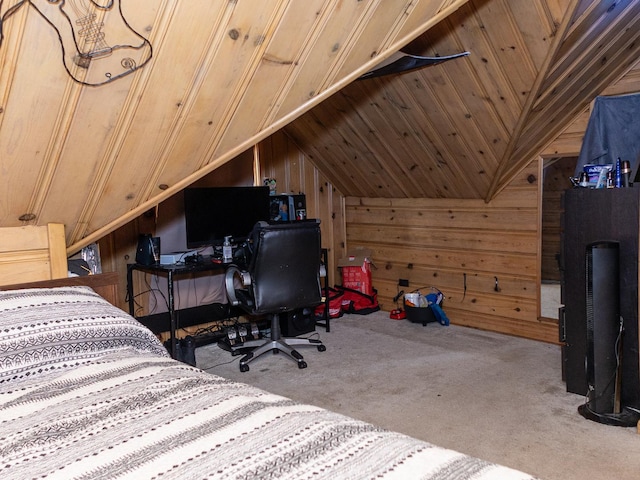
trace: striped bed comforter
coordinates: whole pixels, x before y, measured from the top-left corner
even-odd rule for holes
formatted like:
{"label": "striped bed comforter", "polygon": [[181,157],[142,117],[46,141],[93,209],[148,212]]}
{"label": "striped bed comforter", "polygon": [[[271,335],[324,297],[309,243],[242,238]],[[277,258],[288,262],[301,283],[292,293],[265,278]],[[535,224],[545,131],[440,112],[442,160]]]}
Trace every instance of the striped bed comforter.
{"label": "striped bed comforter", "polygon": [[227,479],[358,479],[362,478],[433,479],[530,479],[529,475],[407,437],[313,406],[300,404],[245,384],[233,382],[170,359],[161,344],[142,325],[83,286],[55,289],[0,292],[0,471],[3,479]]}

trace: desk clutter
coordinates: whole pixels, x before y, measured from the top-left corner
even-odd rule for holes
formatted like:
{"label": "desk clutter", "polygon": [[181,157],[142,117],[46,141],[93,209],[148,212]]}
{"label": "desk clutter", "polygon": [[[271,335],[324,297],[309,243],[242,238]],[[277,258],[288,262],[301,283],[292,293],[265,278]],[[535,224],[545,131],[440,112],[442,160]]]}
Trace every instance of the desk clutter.
{"label": "desk clutter", "polygon": [[[192,265],[212,263],[220,264],[246,260],[245,249],[245,245],[230,245],[222,247],[213,247],[205,250],[210,253],[204,253],[205,249],[196,249],[172,252],[164,254],[158,254],[160,242],[160,238],[146,234],[140,236],[137,249],[136,260],[137,264],[145,266],[160,265],[164,266],[177,265]],[[228,249],[226,253],[222,249]]]}
{"label": "desk clutter", "polygon": [[570,177],[569,179],[573,186],[579,188],[593,188],[597,189],[604,188],[628,188],[633,186],[632,176],[631,162],[618,157],[614,163],[602,164],[585,164],[579,176],[575,177]]}
{"label": "desk clutter", "polygon": [[197,250],[190,250],[186,251],[174,252],[166,254],[161,254],[159,263],[162,265],[169,265],[181,263],[196,263],[197,259],[199,255]]}

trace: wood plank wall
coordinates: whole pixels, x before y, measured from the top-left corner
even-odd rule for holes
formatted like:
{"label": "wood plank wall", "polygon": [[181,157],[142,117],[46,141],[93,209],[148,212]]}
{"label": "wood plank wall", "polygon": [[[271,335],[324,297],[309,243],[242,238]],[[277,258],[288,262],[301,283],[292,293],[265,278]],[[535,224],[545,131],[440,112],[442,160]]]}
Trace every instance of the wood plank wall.
{"label": "wood plank wall", "polygon": [[526,169],[490,204],[480,200],[421,199],[376,199],[347,197],[346,202],[346,226],[348,247],[363,246],[373,250],[373,283],[378,292],[382,309],[389,310],[395,307],[392,299],[400,289],[398,279],[408,279],[410,286],[401,289],[409,292],[418,288],[426,294],[433,285],[445,294],[444,309],[452,323],[551,342],[557,342],[557,322],[539,319],[539,261],[540,203],[539,194],[540,162],[536,160]]}

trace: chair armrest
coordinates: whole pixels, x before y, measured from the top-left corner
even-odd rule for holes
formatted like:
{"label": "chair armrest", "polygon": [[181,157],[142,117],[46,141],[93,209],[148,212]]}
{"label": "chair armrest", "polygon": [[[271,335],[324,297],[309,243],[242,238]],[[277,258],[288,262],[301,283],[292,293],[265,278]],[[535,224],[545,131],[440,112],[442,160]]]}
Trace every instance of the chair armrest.
{"label": "chair armrest", "polygon": [[226,269],[225,276],[225,287],[228,299],[232,306],[238,306],[240,303],[236,295],[236,277],[239,277],[243,287],[251,285],[251,278],[248,272],[242,271],[236,265],[231,265]]}

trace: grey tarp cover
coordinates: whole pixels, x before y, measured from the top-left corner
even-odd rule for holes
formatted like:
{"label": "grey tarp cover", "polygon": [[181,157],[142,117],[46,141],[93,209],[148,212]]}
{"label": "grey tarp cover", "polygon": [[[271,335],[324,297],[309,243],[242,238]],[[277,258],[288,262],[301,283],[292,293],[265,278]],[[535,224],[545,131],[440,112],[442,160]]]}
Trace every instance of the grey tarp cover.
{"label": "grey tarp cover", "polygon": [[630,161],[632,169],[632,179],[637,175],[640,151],[640,94],[631,94],[629,95],[596,97],[592,113],[591,113],[576,166],[576,177],[581,172],[586,164],[614,164],[617,158]]}

